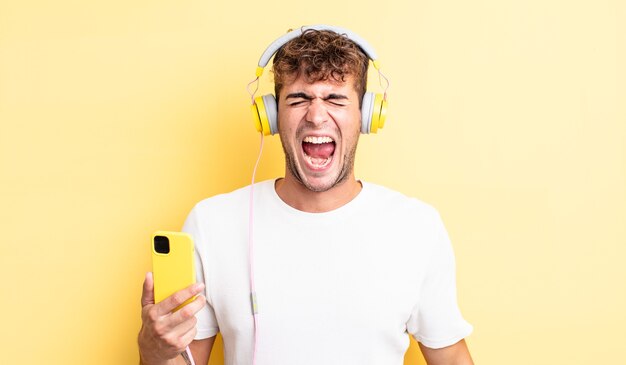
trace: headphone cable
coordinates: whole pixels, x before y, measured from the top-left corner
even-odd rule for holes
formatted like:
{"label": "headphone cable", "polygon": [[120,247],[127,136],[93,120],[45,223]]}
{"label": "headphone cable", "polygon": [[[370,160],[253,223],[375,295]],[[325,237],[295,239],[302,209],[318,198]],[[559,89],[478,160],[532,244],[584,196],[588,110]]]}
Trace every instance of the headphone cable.
{"label": "headphone cable", "polygon": [[258,344],[258,330],[259,326],[258,319],[258,304],[257,300],[254,276],[254,242],[253,238],[254,216],[254,187],[256,174],[263,150],[264,140],[264,136],[262,132],[260,134],[260,146],[258,156],[253,170],[250,189],[249,208],[249,237],[248,241],[249,251],[249,263],[250,285],[250,294],[254,324],[254,333],[253,356],[252,365],[256,365],[256,360]]}

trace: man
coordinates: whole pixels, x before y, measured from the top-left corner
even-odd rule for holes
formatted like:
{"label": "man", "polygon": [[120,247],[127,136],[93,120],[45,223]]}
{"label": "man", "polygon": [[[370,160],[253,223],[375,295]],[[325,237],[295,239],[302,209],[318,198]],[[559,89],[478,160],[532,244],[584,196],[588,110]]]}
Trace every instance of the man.
{"label": "man", "polygon": [[[430,206],[382,187],[357,180],[353,172],[355,154],[361,126],[361,102],[365,91],[368,57],[358,45],[347,37],[330,30],[307,30],[280,48],[274,58],[275,91],[278,102],[278,128],[286,159],[285,177],[256,184],[254,192],[254,255],[248,257],[248,216],[250,187],[204,200],[194,207],[183,228],[192,235],[196,243],[198,279],[201,283],[185,289],[158,304],[154,304],[152,278],[149,273],[144,283],[142,321],[139,342],[142,365],[185,364],[182,354],[188,344],[197,364],[207,364],[217,332],[223,333],[226,364],[401,364],[409,341],[407,333],[416,338],[429,365],[473,364],[464,340],[473,328],[463,320],[456,303],[454,258],[446,232],[437,212]],[[259,305],[258,324],[252,317],[249,287],[255,281]],[[195,294],[198,298],[177,312],[171,311]]]}

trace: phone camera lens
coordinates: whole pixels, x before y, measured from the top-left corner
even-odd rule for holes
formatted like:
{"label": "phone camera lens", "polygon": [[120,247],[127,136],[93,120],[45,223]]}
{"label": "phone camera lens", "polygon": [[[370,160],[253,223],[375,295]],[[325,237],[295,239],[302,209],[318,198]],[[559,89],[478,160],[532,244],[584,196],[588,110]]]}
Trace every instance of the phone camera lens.
{"label": "phone camera lens", "polygon": [[154,249],[157,253],[164,254],[168,254],[170,251],[169,239],[165,236],[155,236],[154,239]]}

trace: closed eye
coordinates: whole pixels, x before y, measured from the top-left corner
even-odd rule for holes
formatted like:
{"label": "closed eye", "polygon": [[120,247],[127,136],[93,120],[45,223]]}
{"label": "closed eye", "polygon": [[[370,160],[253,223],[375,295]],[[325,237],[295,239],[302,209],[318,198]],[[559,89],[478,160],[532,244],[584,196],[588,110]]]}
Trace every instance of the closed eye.
{"label": "closed eye", "polygon": [[346,106],[349,104],[349,100],[347,96],[339,94],[330,94],[325,98],[323,100],[328,102],[336,106]]}
{"label": "closed eye", "polygon": [[297,106],[307,102],[310,102],[313,98],[313,97],[302,92],[296,92],[298,93],[293,93],[289,94],[286,96],[287,104],[290,106]]}
{"label": "closed eye", "polygon": [[[303,92],[297,92],[286,95],[287,106],[298,106],[306,104],[311,102],[314,98],[314,97]],[[346,106],[350,103],[349,99],[346,95],[336,94],[330,94],[322,99],[322,100],[331,104],[337,106],[341,107]]]}
{"label": "closed eye", "polygon": [[297,100],[289,101],[287,105],[292,106],[296,106],[301,105],[305,103],[309,102],[309,100],[305,100],[301,99],[299,100]]}

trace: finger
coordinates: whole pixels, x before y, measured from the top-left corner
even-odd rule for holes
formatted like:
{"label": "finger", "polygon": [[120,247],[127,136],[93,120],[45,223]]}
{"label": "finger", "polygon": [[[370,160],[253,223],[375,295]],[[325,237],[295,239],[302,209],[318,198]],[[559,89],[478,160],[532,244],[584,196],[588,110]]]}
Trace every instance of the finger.
{"label": "finger", "polygon": [[178,334],[174,339],[173,346],[176,352],[182,352],[191,344],[195,337],[197,333],[196,327],[191,327],[188,331]]}
{"label": "finger", "polygon": [[183,343],[187,344],[186,345],[185,347],[188,347],[194,339],[197,333],[195,326],[193,327],[181,337]]}
{"label": "finger", "polygon": [[197,321],[194,317],[180,324],[174,328],[171,328],[163,337],[167,345],[171,350],[175,352],[179,352],[185,349],[191,342],[194,338],[196,333],[197,333],[196,326]]}
{"label": "finger", "polygon": [[170,333],[174,336],[177,337],[181,337],[183,336],[190,331],[194,330],[196,326],[198,320],[194,317],[192,317],[180,323],[175,327],[170,329]]}
{"label": "finger", "polygon": [[143,288],[141,302],[142,308],[149,304],[155,304],[154,295],[154,284],[152,272],[148,272],[145,277],[144,283],[143,284]]}
{"label": "finger", "polygon": [[200,294],[195,300],[189,303],[176,312],[172,313],[170,317],[171,323],[177,325],[186,321],[191,318],[194,318],[197,313],[203,308],[206,302],[206,298]]}
{"label": "finger", "polygon": [[165,337],[164,335],[161,349],[170,355],[165,357],[172,357],[176,356],[185,350],[185,348],[189,346],[193,340],[197,332],[194,326],[190,330],[183,332],[169,332]]}
{"label": "finger", "polygon": [[163,334],[168,333],[169,335],[178,337],[195,326],[196,320],[195,315],[203,306],[206,300],[203,296],[199,296],[195,300],[186,305],[176,312],[163,315],[158,315],[158,308],[159,304],[150,308],[147,314],[156,325],[158,327],[157,332]]}
{"label": "finger", "polygon": [[191,285],[186,288],[176,292],[162,301],[158,305],[158,311],[160,315],[165,315],[171,312],[175,309],[181,305],[186,301],[196,295],[200,294],[204,288],[204,284],[200,283],[196,283]]}

